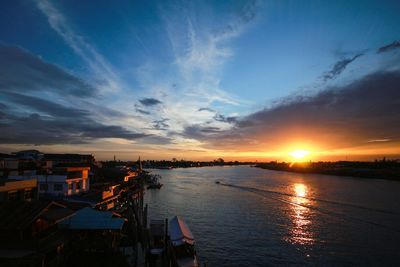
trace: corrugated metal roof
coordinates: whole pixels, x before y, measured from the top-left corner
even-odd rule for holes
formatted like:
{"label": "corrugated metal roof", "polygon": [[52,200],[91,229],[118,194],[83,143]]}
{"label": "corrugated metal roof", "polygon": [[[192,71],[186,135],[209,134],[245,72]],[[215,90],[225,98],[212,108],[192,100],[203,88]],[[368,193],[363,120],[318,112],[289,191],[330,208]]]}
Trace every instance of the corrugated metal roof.
{"label": "corrugated metal roof", "polygon": [[113,213],[108,211],[98,211],[92,208],[86,207],[76,212],[75,215],[59,223],[60,227],[73,230],[121,230],[125,221],[123,218],[113,218]]}

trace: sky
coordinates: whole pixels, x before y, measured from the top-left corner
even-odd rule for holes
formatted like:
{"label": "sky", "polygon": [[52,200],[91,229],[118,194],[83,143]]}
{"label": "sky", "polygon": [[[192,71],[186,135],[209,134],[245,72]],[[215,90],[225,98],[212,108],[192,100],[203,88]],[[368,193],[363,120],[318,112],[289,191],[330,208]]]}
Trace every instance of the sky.
{"label": "sky", "polygon": [[145,159],[173,159],[209,160],[221,157],[230,160],[286,160],[289,152],[300,149],[309,151],[309,160],[368,160],[381,157],[400,158],[400,3],[396,1],[140,1],[5,0],[0,3],[0,152],[9,152],[27,149],[56,153],[91,153],[101,160],[116,158],[123,160],[136,159],[139,155]]}

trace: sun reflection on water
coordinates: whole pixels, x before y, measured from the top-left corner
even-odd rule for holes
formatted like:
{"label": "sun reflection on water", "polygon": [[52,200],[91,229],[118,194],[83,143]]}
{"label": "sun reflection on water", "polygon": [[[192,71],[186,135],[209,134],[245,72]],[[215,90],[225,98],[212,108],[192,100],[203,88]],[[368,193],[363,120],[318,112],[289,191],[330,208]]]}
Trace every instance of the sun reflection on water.
{"label": "sun reflection on water", "polygon": [[292,225],[289,231],[289,236],[287,239],[290,243],[295,244],[306,245],[310,245],[314,243],[314,239],[313,234],[311,230],[311,223],[312,225],[311,216],[311,211],[307,206],[310,204],[310,200],[308,198],[309,190],[306,184],[300,183],[295,183],[291,189],[294,196],[290,198],[290,202],[292,203],[290,211],[290,217],[292,221]]}
{"label": "sun reflection on water", "polygon": [[307,193],[307,189],[306,185],[302,184],[294,184],[294,190],[297,197],[300,197],[304,198],[305,197]]}

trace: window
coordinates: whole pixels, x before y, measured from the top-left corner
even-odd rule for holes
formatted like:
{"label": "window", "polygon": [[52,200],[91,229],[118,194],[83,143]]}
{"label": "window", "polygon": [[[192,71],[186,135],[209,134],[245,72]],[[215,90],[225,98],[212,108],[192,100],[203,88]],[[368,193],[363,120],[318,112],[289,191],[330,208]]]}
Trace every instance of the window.
{"label": "window", "polygon": [[73,185],[74,184],[70,183],[68,185],[68,190],[72,190],[73,189]]}
{"label": "window", "polygon": [[32,200],[34,196],[33,189],[29,189],[31,190],[25,190],[24,193],[24,199],[27,200]]}
{"label": "window", "polygon": [[9,191],[8,194],[8,200],[17,200],[18,196],[18,192],[16,191]]}
{"label": "window", "polygon": [[63,184],[59,183],[55,183],[57,184],[54,184],[54,189],[53,187],[54,191],[62,191],[63,189]]}
{"label": "window", "polygon": [[43,183],[41,184],[40,185],[40,190],[43,191],[47,191],[48,189],[48,184]]}

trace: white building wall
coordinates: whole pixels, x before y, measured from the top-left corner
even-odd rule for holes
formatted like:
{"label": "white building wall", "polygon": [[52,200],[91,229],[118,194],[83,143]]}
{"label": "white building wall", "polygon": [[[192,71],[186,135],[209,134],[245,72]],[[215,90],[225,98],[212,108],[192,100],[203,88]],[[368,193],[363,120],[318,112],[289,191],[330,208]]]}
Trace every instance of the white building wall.
{"label": "white building wall", "polygon": [[[38,190],[39,194],[48,194],[56,196],[69,196],[79,194],[83,192],[89,192],[89,179],[85,178],[67,179],[67,175],[42,175],[24,176],[20,176],[14,175],[9,178],[20,180],[24,180],[29,179],[36,178],[38,182]],[[79,186],[76,185],[79,183]]]}

